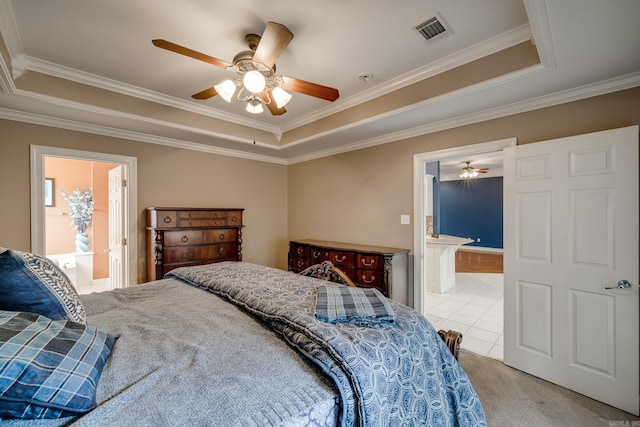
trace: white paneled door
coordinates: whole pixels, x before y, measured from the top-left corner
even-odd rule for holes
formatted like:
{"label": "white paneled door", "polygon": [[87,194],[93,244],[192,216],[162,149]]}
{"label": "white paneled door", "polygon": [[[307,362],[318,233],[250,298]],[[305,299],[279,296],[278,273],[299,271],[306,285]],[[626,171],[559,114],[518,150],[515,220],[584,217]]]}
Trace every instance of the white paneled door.
{"label": "white paneled door", "polygon": [[638,126],[629,127],[508,148],[504,149],[504,305],[505,364],[637,415],[639,411],[639,264]]}
{"label": "white paneled door", "polygon": [[125,287],[125,278],[126,270],[124,266],[126,237],[124,232],[125,216],[125,212],[123,203],[124,197],[123,192],[124,188],[123,179],[123,166],[119,166],[109,170],[109,246],[108,250],[109,258],[109,275],[112,289]]}

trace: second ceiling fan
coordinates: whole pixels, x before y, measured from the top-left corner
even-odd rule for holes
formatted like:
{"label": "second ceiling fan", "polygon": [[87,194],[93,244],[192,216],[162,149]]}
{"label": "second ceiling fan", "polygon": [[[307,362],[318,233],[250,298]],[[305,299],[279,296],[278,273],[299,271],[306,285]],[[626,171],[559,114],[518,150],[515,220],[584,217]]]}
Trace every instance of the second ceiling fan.
{"label": "second ceiling fan", "polygon": [[237,99],[243,102],[247,102],[246,111],[253,113],[259,113],[263,111],[262,105],[266,106],[273,115],[280,115],[286,112],[284,106],[292,97],[284,90],[289,90],[329,101],[334,101],[340,96],[337,89],[278,74],[276,72],[275,62],[293,38],[293,34],[286,26],[273,22],[268,22],[262,36],[254,34],[246,34],[245,40],[250,50],[242,51],[235,55],[231,64],[227,62],[162,39],[155,39],[151,42],[158,47],[205,62],[215,66],[235,72],[237,76],[192,95],[194,99],[208,99],[218,94],[229,103],[236,92]]}
{"label": "second ceiling fan", "polygon": [[467,161],[463,163],[467,164],[465,165],[467,166],[463,167],[461,172],[459,175],[460,178],[467,179],[475,178],[481,173],[486,173],[490,170],[487,168],[475,168],[471,167],[470,162],[471,161]]}

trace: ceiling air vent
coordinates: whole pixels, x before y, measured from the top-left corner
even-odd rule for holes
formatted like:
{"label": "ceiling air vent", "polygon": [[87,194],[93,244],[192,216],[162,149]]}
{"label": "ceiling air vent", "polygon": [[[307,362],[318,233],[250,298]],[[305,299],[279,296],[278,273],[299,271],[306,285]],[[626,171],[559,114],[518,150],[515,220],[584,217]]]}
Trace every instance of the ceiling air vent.
{"label": "ceiling air vent", "polygon": [[421,37],[428,43],[433,43],[438,40],[445,37],[452,33],[448,26],[442,18],[442,17],[436,14],[437,15],[418,25],[414,28]]}

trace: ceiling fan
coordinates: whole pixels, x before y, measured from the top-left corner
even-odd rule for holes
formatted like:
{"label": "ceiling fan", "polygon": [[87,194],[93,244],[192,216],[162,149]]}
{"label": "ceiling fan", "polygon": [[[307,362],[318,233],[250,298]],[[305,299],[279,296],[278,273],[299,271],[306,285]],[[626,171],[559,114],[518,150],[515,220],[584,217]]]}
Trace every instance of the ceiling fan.
{"label": "ceiling fan", "polygon": [[470,166],[471,161],[467,161],[465,162],[466,166],[462,168],[462,171],[459,176],[460,178],[467,179],[475,178],[481,173],[486,173],[490,170],[487,168],[482,168],[476,169]]}
{"label": "ceiling fan", "polygon": [[273,22],[268,22],[262,36],[255,34],[246,34],[245,40],[250,50],[242,51],[235,55],[232,64],[224,61],[162,39],[155,39],[151,42],[157,47],[190,57],[236,73],[236,77],[224,81],[191,96],[195,99],[203,100],[219,95],[229,103],[237,89],[237,100],[247,103],[246,110],[251,113],[261,113],[264,104],[273,115],[280,115],[286,112],[285,106],[292,96],[284,90],[293,91],[329,101],[334,101],[340,96],[337,89],[278,74],[276,74],[275,62],[293,38],[293,33],[284,25]]}

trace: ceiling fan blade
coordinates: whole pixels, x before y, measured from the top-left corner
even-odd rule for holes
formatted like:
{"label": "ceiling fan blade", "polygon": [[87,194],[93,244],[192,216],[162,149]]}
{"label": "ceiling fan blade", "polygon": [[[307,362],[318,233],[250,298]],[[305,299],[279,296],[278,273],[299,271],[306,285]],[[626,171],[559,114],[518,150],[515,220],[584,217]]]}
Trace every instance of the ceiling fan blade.
{"label": "ceiling fan blade", "polygon": [[217,92],[214,87],[209,87],[211,88],[206,89],[191,96],[192,98],[201,100],[205,100],[217,95]]}
{"label": "ceiling fan blade", "polygon": [[293,38],[293,33],[284,25],[273,22],[268,22],[263,34],[253,56],[253,61],[264,64],[267,68],[272,68],[278,58]]}
{"label": "ceiling fan blade", "polygon": [[486,173],[490,170],[487,168],[481,168],[479,169],[475,169],[476,172],[481,173]]}
{"label": "ceiling fan blade", "polygon": [[287,111],[284,107],[278,108],[272,96],[271,91],[268,91],[268,96],[265,92],[261,92],[259,95],[273,116],[281,115],[287,112]]}
{"label": "ceiling fan blade", "polygon": [[309,82],[285,76],[282,76],[283,80],[282,88],[322,99],[329,101],[334,101],[339,98],[339,93],[338,89],[333,88]]}
{"label": "ceiling fan blade", "polygon": [[155,46],[161,48],[180,54],[202,61],[221,68],[226,68],[232,65],[231,64],[216,58],[193,50],[162,39],[155,39],[151,41]]}

